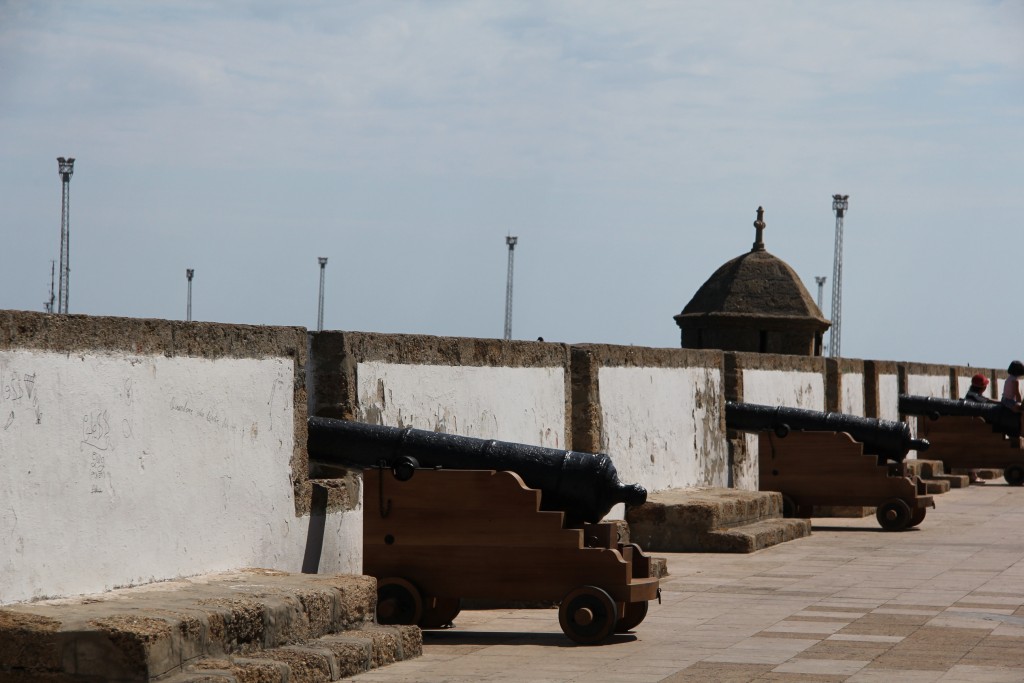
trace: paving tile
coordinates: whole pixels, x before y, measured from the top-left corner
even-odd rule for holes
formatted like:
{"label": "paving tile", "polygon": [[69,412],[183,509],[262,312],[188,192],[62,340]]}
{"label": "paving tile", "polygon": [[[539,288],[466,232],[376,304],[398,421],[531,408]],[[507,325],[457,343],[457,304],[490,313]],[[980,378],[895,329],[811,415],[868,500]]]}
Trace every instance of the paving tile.
{"label": "paving tile", "polygon": [[903,636],[860,634],[837,633],[829,636],[827,640],[834,641],[851,641],[875,643],[897,643],[903,640]]}
{"label": "paving tile", "polygon": [[791,620],[785,620],[777,623],[763,630],[769,632],[809,633],[814,634],[829,634],[834,633],[847,626],[847,622],[815,621]]}
{"label": "paving tile", "polygon": [[839,660],[794,658],[773,669],[773,673],[833,674],[849,676],[855,674],[869,664],[871,660]]}
{"label": "paving tile", "polygon": [[1002,667],[966,665],[956,665],[938,679],[939,683],[1020,683],[1023,677],[1021,670]]}
{"label": "paving tile", "polygon": [[943,679],[944,672],[935,671],[899,670],[899,678],[894,678],[892,669],[876,669],[869,666],[846,679],[846,683],[937,683]]}
{"label": "paving tile", "polygon": [[810,618],[818,620],[823,619],[849,620],[851,621],[861,617],[865,616],[865,612],[857,610],[845,611],[828,611],[821,609],[808,608],[795,613],[789,619],[800,618]]}
{"label": "paving tile", "polygon": [[662,683],[749,683],[754,680],[760,675],[769,673],[773,667],[772,665],[699,662],[678,673],[663,679]]}

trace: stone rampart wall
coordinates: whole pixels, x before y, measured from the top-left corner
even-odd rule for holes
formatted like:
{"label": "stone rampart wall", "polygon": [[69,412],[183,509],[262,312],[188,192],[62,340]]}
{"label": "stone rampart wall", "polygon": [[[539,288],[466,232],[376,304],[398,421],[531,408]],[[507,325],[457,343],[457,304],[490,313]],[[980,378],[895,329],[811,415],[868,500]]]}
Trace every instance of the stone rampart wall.
{"label": "stone rampart wall", "polygon": [[[220,570],[257,566],[285,570],[360,571],[358,489],[335,481],[329,494],[308,480],[305,451],[307,339],[302,328],[252,327],[0,311],[0,604],[56,596],[66,596]],[[316,498],[325,503],[311,534],[309,522]]]}
{"label": "stone rampart wall", "polygon": [[[0,603],[100,591],[114,587],[244,566],[327,572],[361,571],[361,477],[357,470],[331,479],[310,479],[305,448],[307,413],[612,455],[622,479],[654,490],[702,486],[757,487],[756,440],[724,429],[725,400],[830,410],[898,420],[898,393],[961,397],[975,368],[880,361],[598,345],[582,345],[348,332],[307,333],[303,328],[241,326],[0,311]],[[995,393],[1004,372],[985,368]]]}

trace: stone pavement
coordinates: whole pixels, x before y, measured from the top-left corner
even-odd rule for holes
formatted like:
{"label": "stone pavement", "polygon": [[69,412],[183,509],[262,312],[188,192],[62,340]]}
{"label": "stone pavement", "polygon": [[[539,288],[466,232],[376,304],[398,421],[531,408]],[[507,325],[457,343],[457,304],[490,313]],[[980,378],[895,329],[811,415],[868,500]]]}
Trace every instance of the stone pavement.
{"label": "stone pavement", "polygon": [[667,554],[670,576],[663,580],[663,604],[652,603],[648,617],[635,631],[601,646],[577,647],[560,632],[556,610],[505,610],[462,612],[451,631],[424,632],[424,656],[353,677],[362,683],[506,681],[565,682],[676,682],[739,683],[747,681],[961,683],[1024,682],[1024,488],[1012,488],[996,480],[943,494],[920,528],[902,532],[882,532],[874,519],[814,519],[814,535],[749,554]]}

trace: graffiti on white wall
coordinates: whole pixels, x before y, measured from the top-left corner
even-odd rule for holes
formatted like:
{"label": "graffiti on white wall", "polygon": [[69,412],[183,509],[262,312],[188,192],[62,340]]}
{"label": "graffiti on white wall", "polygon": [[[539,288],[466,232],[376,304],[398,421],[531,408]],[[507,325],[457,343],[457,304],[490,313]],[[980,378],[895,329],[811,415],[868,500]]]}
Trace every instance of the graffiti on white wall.
{"label": "graffiti on white wall", "polygon": [[850,373],[842,375],[842,390],[840,412],[853,415],[861,416],[865,416],[864,376],[860,373]]}
{"label": "graffiti on white wall", "polygon": [[409,365],[373,361],[359,363],[356,370],[358,419],[369,423],[415,428],[474,437],[501,440],[564,449],[566,442],[566,400],[565,373],[563,367],[513,367]]}
{"label": "graffiti on white wall", "polygon": [[60,353],[17,350],[0,352],[0,603],[57,595],[71,595],[165,578],[245,566],[300,568],[306,527],[295,515],[290,462],[294,449],[294,362],[291,358],[221,359]]}
{"label": "graffiti on white wall", "polygon": [[729,470],[726,443],[721,427],[722,385],[721,372],[716,368],[603,367],[599,370],[598,381],[603,428],[602,448],[612,457],[621,480],[643,485],[653,491],[682,487],[728,485]]}

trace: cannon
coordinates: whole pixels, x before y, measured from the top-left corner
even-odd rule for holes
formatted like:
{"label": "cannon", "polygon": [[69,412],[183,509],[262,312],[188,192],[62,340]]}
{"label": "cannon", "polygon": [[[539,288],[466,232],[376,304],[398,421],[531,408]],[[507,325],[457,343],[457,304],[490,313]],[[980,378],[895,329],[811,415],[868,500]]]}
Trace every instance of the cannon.
{"label": "cannon", "polygon": [[985,403],[907,395],[899,395],[898,407],[902,414],[916,417],[918,434],[928,439],[932,445],[928,458],[941,461],[948,471],[967,471],[973,482],[979,469],[1001,469],[1008,484],[1012,486],[1024,486],[1024,441],[1021,437],[1022,416],[997,403]]}
{"label": "cannon", "polygon": [[1021,415],[1010,410],[996,402],[988,403],[973,401],[948,399],[901,394],[898,398],[898,409],[902,415],[924,416],[936,421],[941,416],[975,417],[980,418],[994,429],[1006,436],[1021,436]]}
{"label": "cannon", "polygon": [[646,491],[641,485],[621,483],[609,455],[560,450],[530,445],[482,439],[409,428],[399,428],[312,416],[308,421],[308,451],[311,459],[362,468],[390,468],[399,477],[410,477],[415,468],[462,469],[512,471],[519,475],[527,486],[542,491],[541,510],[566,512],[570,525],[579,522],[595,523],[603,519],[615,504],[640,505],[646,501]]}
{"label": "cannon", "polygon": [[616,503],[643,504],[647,493],[641,486],[621,484],[609,456],[458,436],[408,428],[396,428],[316,417],[308,418],[308,449],[311,461],[363,469],[363,571],[378,580],[377,620],[386,624],[416,624],[425,630],[451,627],[464,599],[503,603],[558,604],[559,623],[564,633],[576,643],[593,646],[634,628],[646,617],[649,601],[660,596],[659,580],[653,573],[651,558],[636,544],[620,542],[615,523],[599,521]]}
{"label": "cannon", "polygon": [[884,530],[895,531],[919,525],[934,502],[919,477],[908,474],[904,460],[909,450],[923,450],[929,447],[928,441],[913,438],[906,424],[849,415],[783,407],[727,402],[726,407],[726,424],[731,429],[758,433],[759,490],[782,493],[784,515],[809,517],[835,506],[875,507],[877,520]]}
{"label": "cannon", "polygon": [[845,432],[864,445],[863,453],[878,456],[879,465],[889,460],[902,462],[910,450],[923,451],[928,449],[929,443],[925,440],[913,438],[909,428],[905,423],[830,412],[825,412],[779,406],[726,402],[726,421],[729,428],[745,431],[772,431],[782,438],[792,430]]}

